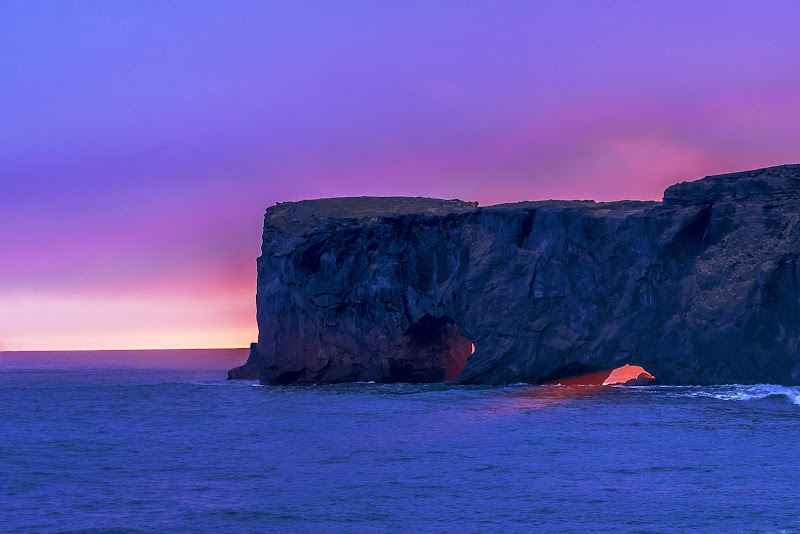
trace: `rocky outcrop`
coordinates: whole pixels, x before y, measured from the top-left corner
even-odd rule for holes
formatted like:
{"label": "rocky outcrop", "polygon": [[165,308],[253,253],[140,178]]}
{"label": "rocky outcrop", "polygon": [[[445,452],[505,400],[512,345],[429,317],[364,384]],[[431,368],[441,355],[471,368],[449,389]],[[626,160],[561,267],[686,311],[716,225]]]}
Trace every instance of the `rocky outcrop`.
{"label": "rocky outcrop", "polygon": [[633,364],[643,366],[665,384],[757,383],[800,384],[800,283],[798,277],[800,239],[800,164],[708,177],[669,187],[662,202],[543,201],[479,207],[475,203],[419,198],[336,198],[277,204],[266,211],[261,256],[258,260],[257,307],[259,338],[246,365],[231,371],[229,377],[258,377],[269,383],[317,383],[347,381],[438,381],[454,379],[462,383],[540,382]]}

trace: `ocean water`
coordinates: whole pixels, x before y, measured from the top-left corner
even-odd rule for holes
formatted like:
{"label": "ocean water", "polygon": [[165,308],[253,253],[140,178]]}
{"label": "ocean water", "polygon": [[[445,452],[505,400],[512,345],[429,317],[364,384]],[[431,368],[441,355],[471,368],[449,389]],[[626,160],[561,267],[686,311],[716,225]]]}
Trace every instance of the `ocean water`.
{"label": "ocean water", "polygon": [[205,369],[165,368],[166,353],[157,369],[138,365],[116,366],[90,355],[65,359],[0,355],[0,532],[614,532],[800,532],[800,390],[775,386],[665,387],[468,386],[355,384],[306,387],[264,387],[248,381],[224,381],[228,361],[204,360]]}

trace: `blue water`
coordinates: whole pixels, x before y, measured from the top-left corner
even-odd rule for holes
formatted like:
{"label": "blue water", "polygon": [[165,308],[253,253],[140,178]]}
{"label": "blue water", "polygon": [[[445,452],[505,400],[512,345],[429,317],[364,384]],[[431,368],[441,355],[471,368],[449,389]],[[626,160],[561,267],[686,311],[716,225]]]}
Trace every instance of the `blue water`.
{"label": "blue water", "polygon": [[249,382],[225,382],[223,369],[49,368],[0,365],[0,532],[656,532],[800,532],[800,413],[796,390],[774,386],[583,388],[551,386],[471,387],[362,384],[307,387],[262,387]]}

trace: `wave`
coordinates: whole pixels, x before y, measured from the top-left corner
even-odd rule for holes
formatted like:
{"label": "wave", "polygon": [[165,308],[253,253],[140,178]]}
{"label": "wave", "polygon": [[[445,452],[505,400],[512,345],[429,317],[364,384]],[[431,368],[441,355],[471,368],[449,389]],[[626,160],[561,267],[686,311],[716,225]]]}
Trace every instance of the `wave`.
{"label": "wave", "polygon": [[796,405],[800,405],[800,388],[783,386],[770,384],[756,384],[754,385],[741,385],[719,386],[703,387],[687,393],[688,397],[705,397],[728,401],[748,401],[768,399],[780,400],[791,403]]}

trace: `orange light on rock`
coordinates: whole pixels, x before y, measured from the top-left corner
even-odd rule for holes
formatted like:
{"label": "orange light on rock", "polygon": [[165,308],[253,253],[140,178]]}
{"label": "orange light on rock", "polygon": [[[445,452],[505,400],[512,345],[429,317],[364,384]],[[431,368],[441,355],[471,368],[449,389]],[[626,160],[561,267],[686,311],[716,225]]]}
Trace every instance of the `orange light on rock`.
{"label": "orange light on rock", "polygon": [[626,364],[624,366],[614,369],[607,378],[603,381],[603,385],[645,385],[656,378],[640,366],[633,366]]}

